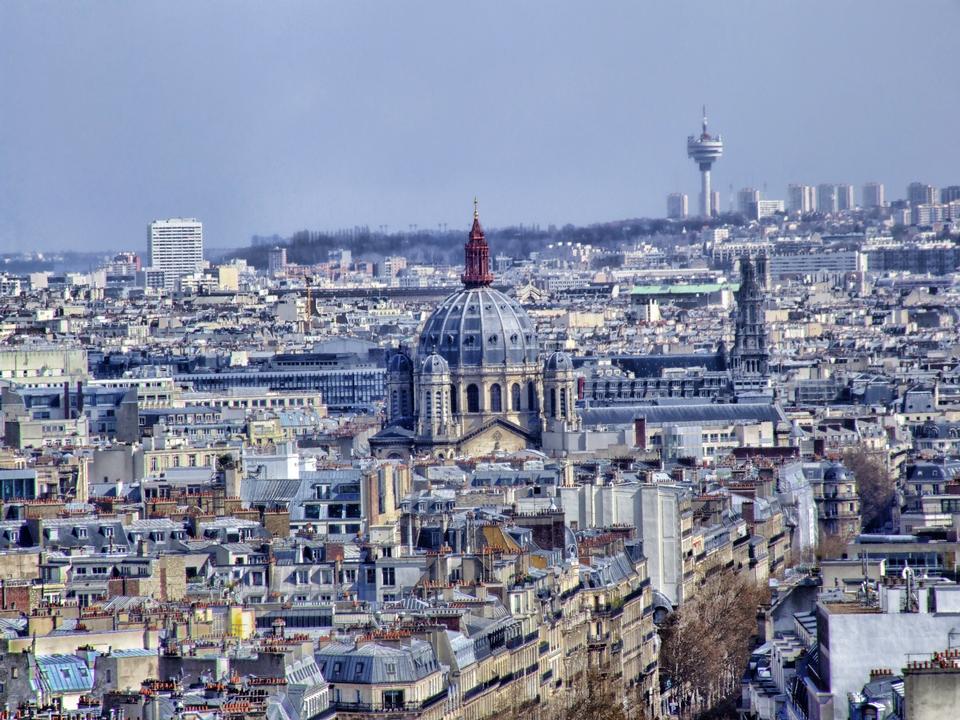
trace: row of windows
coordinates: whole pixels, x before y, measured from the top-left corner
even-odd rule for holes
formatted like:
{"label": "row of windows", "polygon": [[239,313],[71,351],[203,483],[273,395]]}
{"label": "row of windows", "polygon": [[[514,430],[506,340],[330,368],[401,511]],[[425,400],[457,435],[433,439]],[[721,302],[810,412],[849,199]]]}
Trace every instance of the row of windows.
{"label": "row of windows", "polygon": [[[161,465],[161,458],[157,457],[152,457],[150,461],[150,471],[155,472],[172,466],[177,468],[182,466],[182,459],[180,455],[174,455],[171,460],[168,456]],[[189,454],[187,457],[187,466],[192,467],[197,467],[199,462],[197,454]],[[213,455],[208,454],[203,457],[203,467],[211,467],[213,463]]]}
{"label": "row of windows", "polygon": [[[510,410],[518,412],[524,409],[538,410],[538,399],[534,382],[530,381],[527,387],[527,408],[522,407],[522,389],[520,384],[514,383],[510,390]],[[482,411],[480,386],[470,383],[466,389],[466,412],[473,413]],[[498,413],[504,411],[503,389],[498,382],[490,386],[488,402],[490,412]],[[390,399],[392,417],[398,416],[408,411],[406,391],[393,389]],[[423,409],[424,417],[440,416],[444,402],[440,391],[436,391],[432,403],[426,402]],[[458,396],[457,387],[451,383],[447,405],[451,413],[458,414]],[[563,403],[565,408],[566,399]]]}
{"label": "row of windows", "polygon": [[345,504],[337,503],[327,504],[327,513],[326,518],[322,516],[320,505],[312,504],[305,505],[304,511],[306,519],[360,519],[361,517],[361,509],[359,503],[349,503]]}
{"label": "row of windows", "polygon": [[177,376],[177,380],[191,382],[197,391],[218,391],[236,387],[262,387],[266,385],[273,391],[296,390],[317,390],[329,406],[345,406],[371,403],[383,398],[385,373],[379,369],[351,372],[312,371],[299,373],[283,372],[270,372],[193,374]]}

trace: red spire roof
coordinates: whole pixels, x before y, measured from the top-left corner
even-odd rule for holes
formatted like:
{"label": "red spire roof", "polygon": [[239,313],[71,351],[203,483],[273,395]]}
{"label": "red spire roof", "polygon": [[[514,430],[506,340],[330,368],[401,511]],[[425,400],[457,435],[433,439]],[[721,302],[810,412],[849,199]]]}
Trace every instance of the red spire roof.
{"label": "red spire roof", "polygon": [[490,270],[489,255],[489,247],[486,241],[484,233],[479,221],[479,216],[476,198],[474,204],[474,218],[468,241],[465,245],[465,268],[461,279],[466,287],[480,287],[489,286],[493,281],[493,275]]}

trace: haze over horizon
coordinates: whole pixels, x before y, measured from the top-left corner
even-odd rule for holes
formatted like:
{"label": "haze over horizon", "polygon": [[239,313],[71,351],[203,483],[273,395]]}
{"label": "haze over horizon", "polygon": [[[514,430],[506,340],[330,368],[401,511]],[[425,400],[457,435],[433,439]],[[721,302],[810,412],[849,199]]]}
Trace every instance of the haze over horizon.
{"label": "haze over horizon", "polygon": [[766,197],[785,198],[787,183],[851,182],[883,181],[889,198],[902,197],[908,181],[960,184],[960,143],[955,139],[960,92],[936,76],[952,54],[948,29],[960,21],[960,4],[943,0],[918,5],[884,0],[872,3],[612,2],[599,7],[569,2],[455,4],[436,0],[376,4],[368,2],[107,2],[76,4],[7,0],[0,7],[0,79],[5,101],[0,109],[0,251],[145,248],[146,224],[154,218],[191,215],[204,221],[207,246],[245,246],[252,235],[359,226],[468,228],[476,194],[485,224],[581,224],[641,216],[662,217],[667,192],[688,192],[693,208],[700,183],[695,165],[685,156],[685,138],[699,129],[701,103],[707,103],[711,129],[722,134],[727,150],[713,171],[723,210],[729,206],[730,187],[767,187]]}

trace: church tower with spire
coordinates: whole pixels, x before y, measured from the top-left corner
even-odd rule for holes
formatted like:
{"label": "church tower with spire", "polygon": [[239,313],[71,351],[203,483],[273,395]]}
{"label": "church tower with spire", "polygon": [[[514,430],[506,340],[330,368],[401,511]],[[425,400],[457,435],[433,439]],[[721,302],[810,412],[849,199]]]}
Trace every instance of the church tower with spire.
{"label": "church tower with spire", "polygon": [[731,352],[731,364],[735,379],[748,377],[765,381],[769,374],[769,357],[768,338],[764,312],[767,265],[766,255],[760,254],[753,263],[747,255],[740,258],[740,284],[736,298],[737,303],[734,346]]}

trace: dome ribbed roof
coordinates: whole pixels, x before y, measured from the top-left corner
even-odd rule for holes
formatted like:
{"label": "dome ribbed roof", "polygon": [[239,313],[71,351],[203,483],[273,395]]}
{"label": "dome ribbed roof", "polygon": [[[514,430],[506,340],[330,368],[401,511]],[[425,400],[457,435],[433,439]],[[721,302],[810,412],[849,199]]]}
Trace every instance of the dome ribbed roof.
{"label": "dome ribbed roof", "polygon": [[549,372],[573,371],[573,363],[571,358],[567,353],[560,351],[555,351],[549,356],[545,362],[545,370]]}
{"label": "dome ribbed roof", "polygon": [[446,360],[441,356],[434,352],[426,357],[421,366],[421,373],[427,375],[441,375],[449,372],[449,366]]}
{"label": "dome ribbed roof", "polygon": [[427,320],[420,335],[418,355],[423,358],[433,352],[439,353],[452,367],[530,363],[537,362],[538,343],[533,324],[526,312],[517,301],[490,287],[475,287],[462,290],[446,298]]}
{"label": "dome ribbed roof", "polygon": [[824,481],[831,482],[847,482],[853,479],[852,473],[842,465],[838,463],[833,463],[828,466],[824,472]]}
{"label": "dome ribbed roof", "polygon": [[408,372],[412,371],[412,365],[408,356],[402,352],[397,352],[391,356],[388,362],[388,372],[399,373]]}

